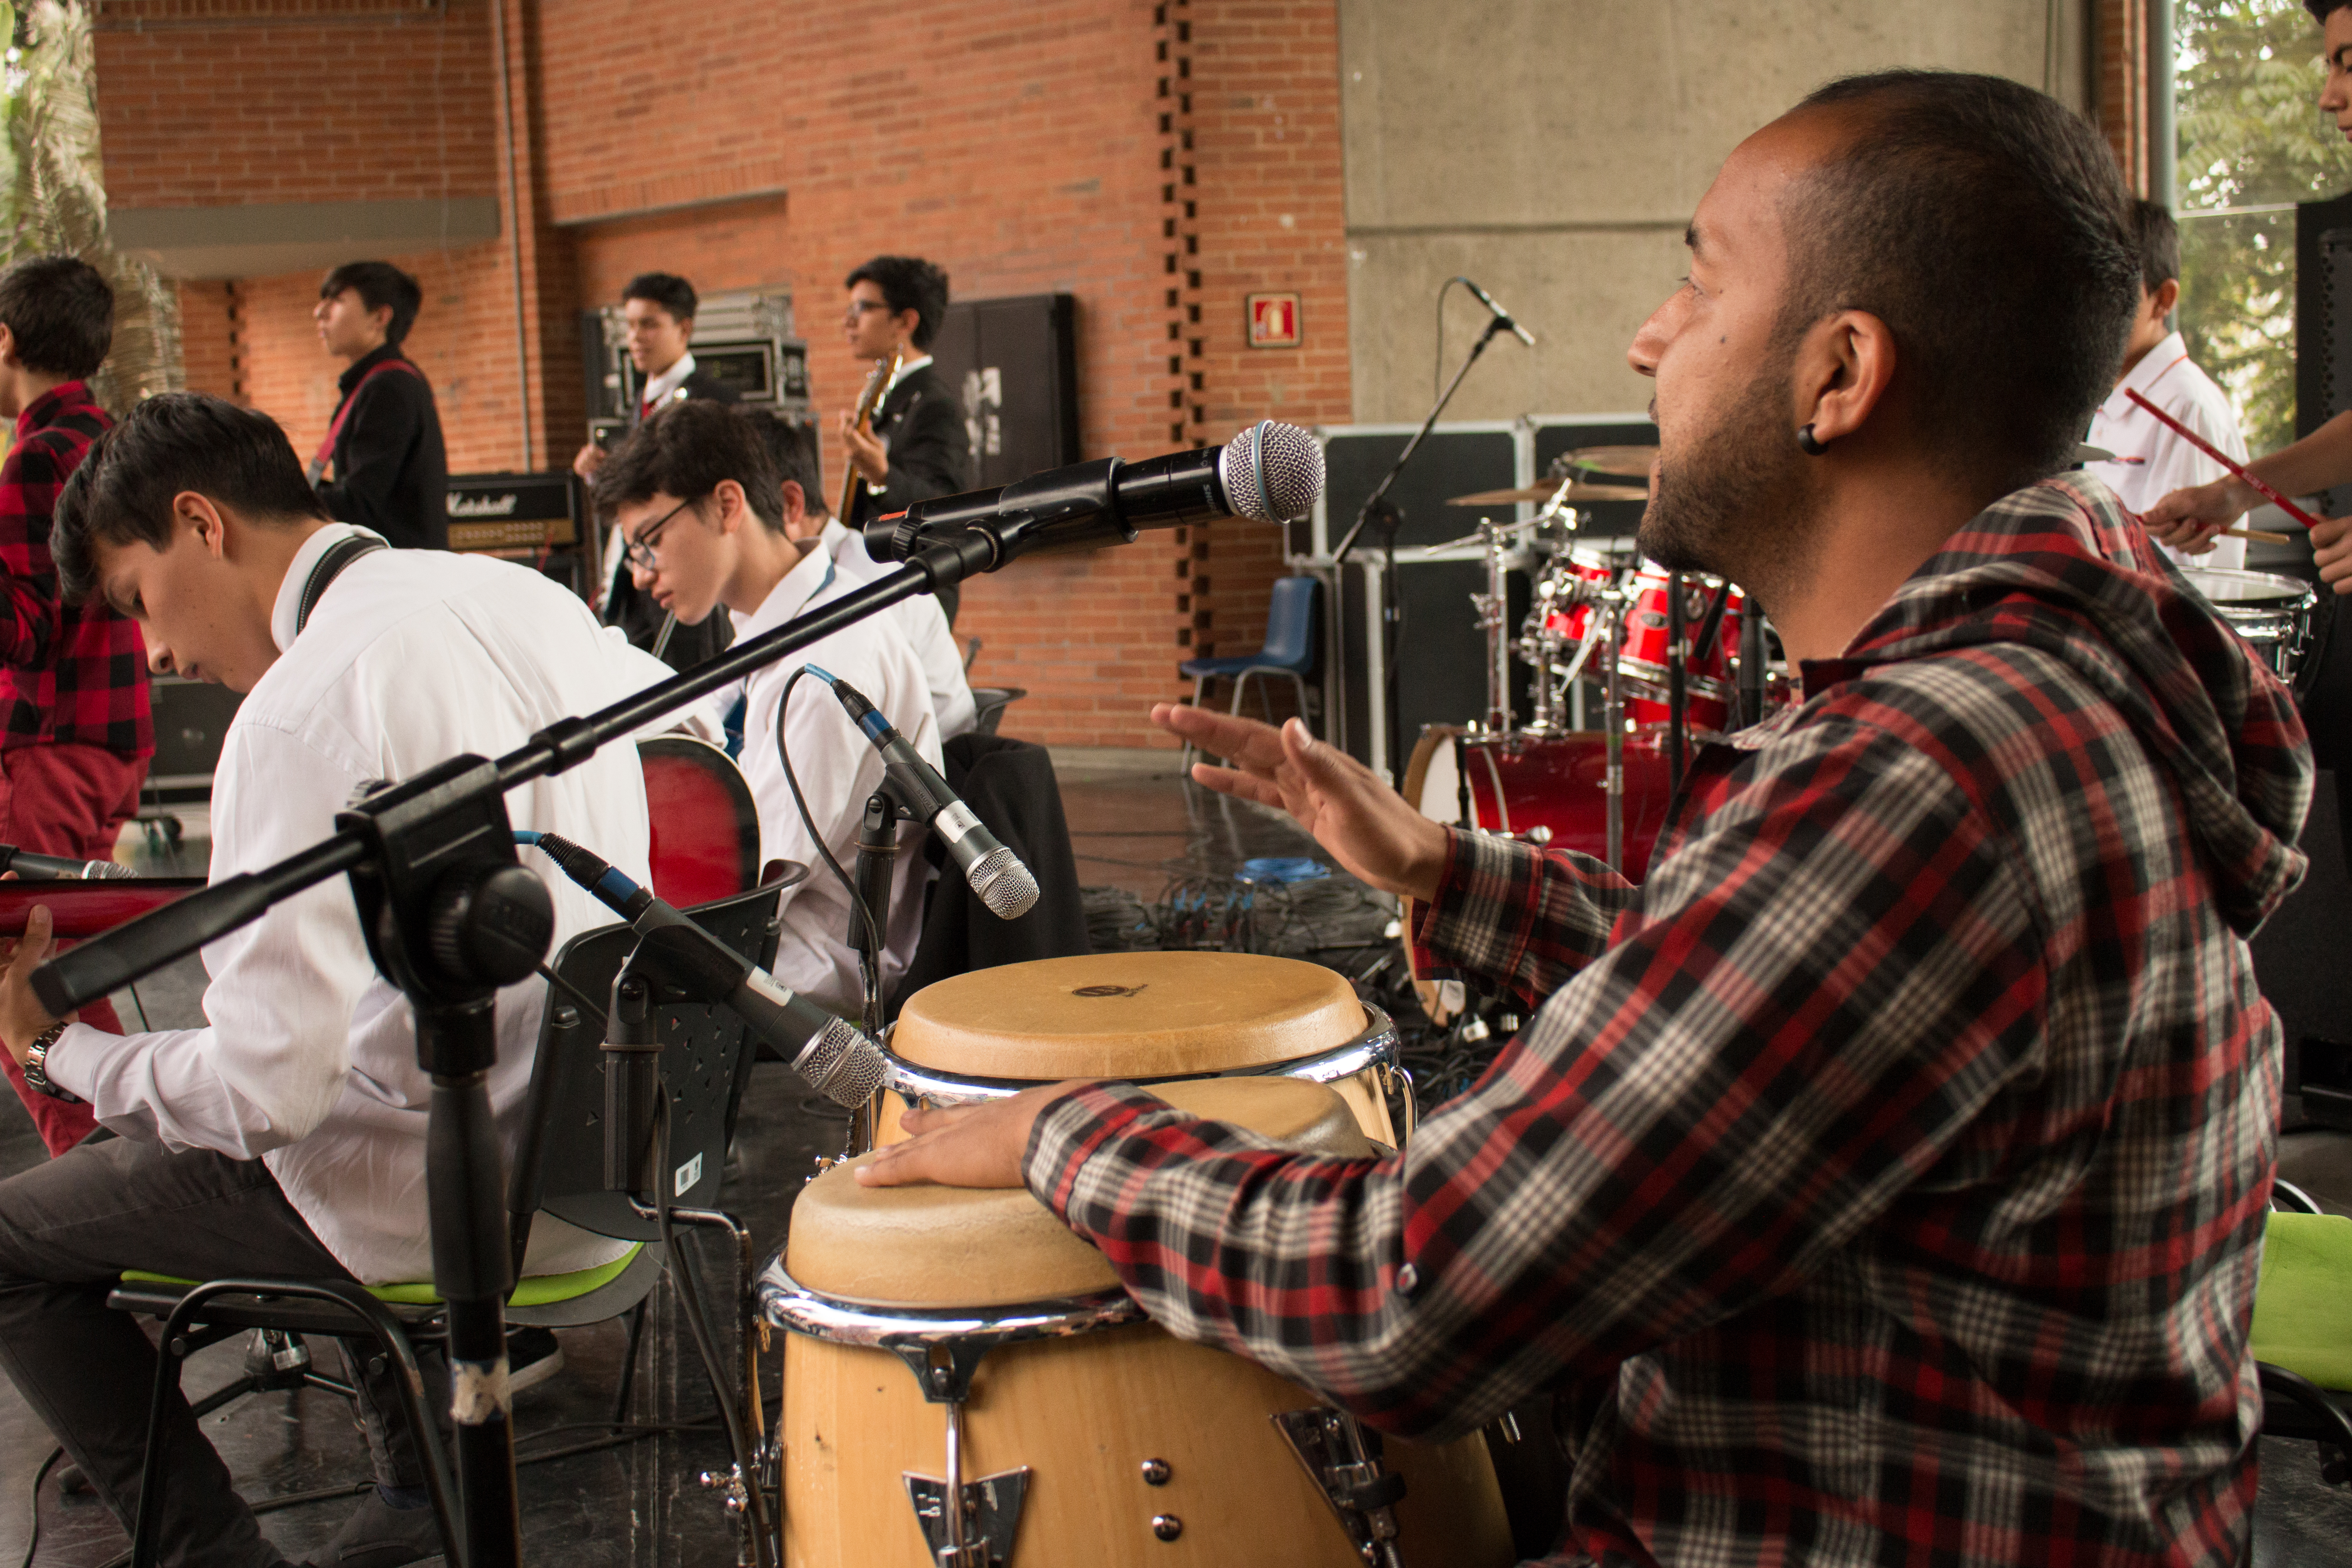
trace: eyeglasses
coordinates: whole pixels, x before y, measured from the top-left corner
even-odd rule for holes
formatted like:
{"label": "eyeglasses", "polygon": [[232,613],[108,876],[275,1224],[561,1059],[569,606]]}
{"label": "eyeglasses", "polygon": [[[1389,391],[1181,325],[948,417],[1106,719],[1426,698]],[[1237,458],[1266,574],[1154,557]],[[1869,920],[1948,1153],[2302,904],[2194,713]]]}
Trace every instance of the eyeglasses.
{"label": "eyeglasses", "polygon": [[875,310],[886,310],[889,309],[887,301],[876,300],[852,300],[844,314],[844,323],[855,327],[866,312]]}
{"label": "eyeglasses", "polygon": [[681,501],[637,537],[625,542],[624,552],[629,565],[649,573],[658,566],[656,540],[670,521],[693,504],[693,500]]}

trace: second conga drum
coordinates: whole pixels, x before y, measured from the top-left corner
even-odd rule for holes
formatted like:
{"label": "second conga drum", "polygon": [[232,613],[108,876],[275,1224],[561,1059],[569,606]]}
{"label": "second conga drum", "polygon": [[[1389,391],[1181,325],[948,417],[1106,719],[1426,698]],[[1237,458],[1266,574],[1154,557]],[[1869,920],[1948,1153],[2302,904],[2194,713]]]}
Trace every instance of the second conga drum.
{"label": "second conga drum", "polygon": [[[951,1479],[966,1504],[953,1523],[972,1560],[1015,1568],[1361,1568],[1356,1542],[1370,1520],[1334,1508],[1313,1465],[1356,1443],[1404,1488],[1384,1519],[1408,1568],[1499,1568],[1514,1560],[1507,1519],[1482,1436],[1438,1446],[1374,1437],[1276,1373],[1223,1351],[1174,1339],[1143,1320],[1104,1260],[1023,1189],[861,1188],[847,1163],[815,1178],[795,1203],[786,1251],[762,1272],[758,1295],[766,1322],[787,1331],[779,1434],[782,1457],[784,1560],[789,1568],[908,1568],[948,1561]],[[1306,1080],[1263,1078],[1167,1083],[1158,1090],[1181,1110],[1238,1124],[1303,1152],[1349,1159],[1375,1152],[1333,1091]]]}
{"label": "second conga drum", "polygon": [[[1318,965],[1279,957],[1229,952],[1145,952],[1051,959],[976,971],[926,986],[905,1003],[888,1041],[896,1083],[928,1100],[955,1104],[1012,1092],[1034,1083],[1092,1077],[1147,1082],[1213,1076],[1286,1076],[1328,1083],[1343,1097],[1368,1137],[1393,1147],[1411,1128],[1410,1088],[1396,1068],[1396,1037],[1385,1016],[1362,1003],[1344,977]],[[876,1123],[876,1142],[898,1141],[901,1095],[886,1092]]]}

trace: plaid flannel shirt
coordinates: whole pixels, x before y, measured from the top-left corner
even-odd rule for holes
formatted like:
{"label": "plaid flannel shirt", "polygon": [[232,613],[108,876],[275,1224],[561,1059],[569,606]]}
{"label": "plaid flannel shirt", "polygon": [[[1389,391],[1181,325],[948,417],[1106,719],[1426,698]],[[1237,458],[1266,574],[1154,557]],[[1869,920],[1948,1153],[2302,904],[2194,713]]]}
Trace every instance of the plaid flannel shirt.
{"label": "plaid flannel shirt", "polygon": [[1478,1086],[1430,1116],[1401,1154],[1377,1163],[1292,1157],[1125,1087],[1082,1090],[1040,1117],[1024,1167],[1030,1188],[1105,1252],[1132,1293],[1171,1331],[1253,1357],[1392,1432],[1444,1437],[1473,1429],[1538,1387],[1557,1390],[1572,1467],[1559,1563],[2235,1564],[2249,1535],[2260,1399],[2246,1343],[2279,1108],[2279,1025],[2256,988],[2244,938],[2299,879],[2311,761],[2293,704],[2097,484],[2073,475],[2011,494],[1973,521],[1902,587],[1840,661],[1808,666],[1802,706],[1701,753],[1646,884],[1633,889],[1589,858],[1456,832],[1441,893],[1417,921],[1424,953],[1546,1001]]}
{"label": "plaid flannel shirt", "polygon": [[6,708],[0,749],[43,743],[88,743],[135,761],[153,752],[144,649],[136,625],[98,601],[79,605],[62,605],[49,541],[52,512],[60,489],[110,420],[79,381],[61,384],[33,401],[17,417],[12,446],[0,468],[0,700]]}

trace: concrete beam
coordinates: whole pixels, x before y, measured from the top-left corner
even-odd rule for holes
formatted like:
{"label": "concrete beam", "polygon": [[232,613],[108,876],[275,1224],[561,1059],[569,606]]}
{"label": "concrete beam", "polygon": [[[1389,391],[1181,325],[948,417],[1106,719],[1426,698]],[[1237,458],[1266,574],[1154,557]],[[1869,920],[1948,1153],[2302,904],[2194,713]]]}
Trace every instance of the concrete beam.
{"label": "concrete beam", "polygon": [[493,196],[435,199],[109,209],[110,234],[116,247],[175,279],[236,279],[271,276],[388,255],[473,245],[497,239],[501,232],[498,202]]}

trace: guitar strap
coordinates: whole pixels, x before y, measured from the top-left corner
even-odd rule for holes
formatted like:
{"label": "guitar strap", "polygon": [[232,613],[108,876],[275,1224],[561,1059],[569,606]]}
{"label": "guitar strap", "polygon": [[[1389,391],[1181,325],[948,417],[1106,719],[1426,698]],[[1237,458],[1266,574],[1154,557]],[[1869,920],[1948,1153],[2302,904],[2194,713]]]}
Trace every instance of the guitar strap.
{"label": "guitar strap", "polygon": [[352,563],[362,556],[389,548],[383,540],[370,535],[352,534],[330,546],[317,561],[307,578],[298,605],[296,634],[299,637],[316,606],[334,580]]}
{"label": "guitar strap", "polygon": [[307,470],[307,479],[315,487],[331,461],[335,445],[362,391],[368,384],[385,374],[397,371],[422,379],[422,373],[404,359],[394,358],[381,362],[368,371],[338,409],[328,432]]}

